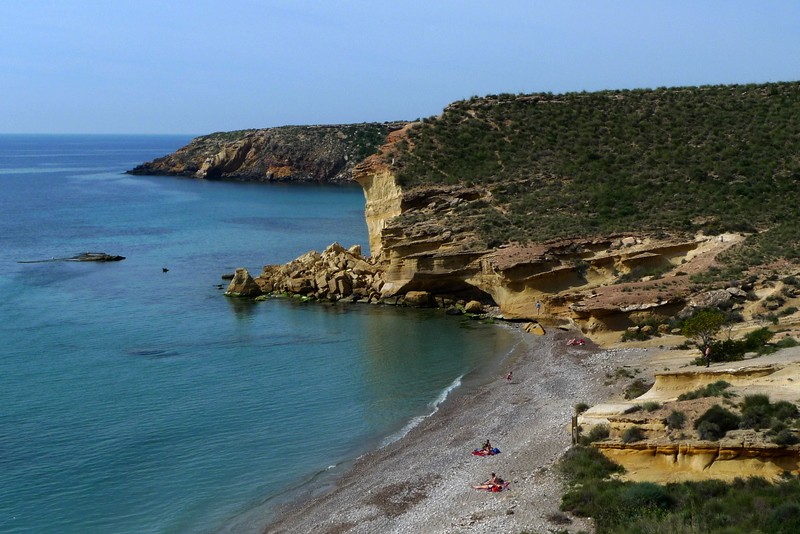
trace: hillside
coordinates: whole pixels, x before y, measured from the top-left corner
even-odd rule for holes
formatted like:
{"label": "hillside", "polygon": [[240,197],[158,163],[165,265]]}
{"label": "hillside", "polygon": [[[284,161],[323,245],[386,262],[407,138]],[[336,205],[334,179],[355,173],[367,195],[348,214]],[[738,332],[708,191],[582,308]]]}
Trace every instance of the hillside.
{"label": "hillside", "polygon": [[268,182],[311,182],[340,183],[351,182],[353,166],[378,149],[385,141],[387,134],[404,123],[365,123],[348,125],[295,126],[216,133],[196,138],[187,145],[174,153],[136,167],[128,172],[132,174],[181,176],[221,180]]}
{"label": "hillside", "polygon": [[[445,215],[444,226],[467,226],[476,230],[480,246],[491,248],[511,242],[541,242],[557,238],[577,238],[635,232],[703,233],[744,232],[753,235],[724,259],[734,272],[778,258],[800,259],[800,227],[796,224],[800,193],[800,82],[785,83],[610,91],[565,94],[499,95],[454,102],[440,115],[415,124],[385,157],[394,159],[392,169],[401,187],[460,186],[480,187],[486,192],[479,200],[462,204]],[[414,224],[413,213],[406,213],[406,223]]]}

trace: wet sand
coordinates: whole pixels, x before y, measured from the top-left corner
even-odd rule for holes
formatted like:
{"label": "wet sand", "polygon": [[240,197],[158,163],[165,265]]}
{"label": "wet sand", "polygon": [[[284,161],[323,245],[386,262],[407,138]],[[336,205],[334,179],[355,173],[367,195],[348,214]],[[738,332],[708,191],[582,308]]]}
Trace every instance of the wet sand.
{"label": "wet sand", "polygon": [[[567,524],[559,511],[563,483],[554,464],[571,444],[570,423],[576,402],[593,404],[617,395],[622,384],[609,382],[607,376],[623,365],[642,366],[649,352],[645,349],[601,350],[590,345],[575,347],[564,344],[573,335],[557,331],[542,337],[521,333],[522,342],[507,361],[504,371],[513,370],[513,380],[507,383],[502,374],[470,395],[457,395],[442,404],[439,411],[396,442],[362,457],[340,480],[333,491],[304,503],[287,505],[280,510],[277,521],[264,528],[267,533],[389,533],[426,532],[431,533],[547,531],[551,529],[574,531],[593,529],[589,521],[575,518]],[[497,494],[471,488],[488,478],[492,471],[511,483],[507,490]],[[503,452],[491,457],[476,457],[470,453],[488,439]]]}

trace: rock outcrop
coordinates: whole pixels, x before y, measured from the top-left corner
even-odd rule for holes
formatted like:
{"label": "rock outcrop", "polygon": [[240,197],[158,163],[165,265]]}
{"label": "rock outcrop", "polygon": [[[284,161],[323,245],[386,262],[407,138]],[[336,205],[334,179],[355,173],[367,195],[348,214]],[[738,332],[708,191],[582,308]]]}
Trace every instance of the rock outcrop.
{"label": "rock outcrop", "polygon": [[732,481],[737,478],[756,476],[778,481],[785,473],[800,474],[800,448],[726,440],[720,443],[699,441],[676,443],[645,442],[628,444],[603,442],[594,445],[607,457],[625,467],[629,479],[642,482],[647,481],[663,483],[696,480],[718,479]]}
{"label": "rock outcrop", "polygon": [[[557,114],[571,105],[583,110],[588,98],[609,111],[604,120],[626,122],[628,105],[651,106],[662,97],[731,99],[748,97],[752,114],[770,94],[794,94],[800,86],[772,86],[767,94],[752,86],[743,93],[720,87],[691,94],[671,91],[635,93],[604,92],[593,96],[501,95],[451,104],[440,116],[418,122],[273,128],[214,134],[197,138],[175,153],[131,170],[136,174],[168,174],[220,180],[346,182],[353,180],[363,187],[371,258],[354,251],[346,258],[338,249],[304,255],[285,267],[270,266],[254,280],[264,292],[289,292],[311,297],[446,306],[474,301],[483,308],[496,305],[504,318],[578,327],[587,333],[636,329],[633,333],[668,333],[671,328],[664,320],[686,309],[708,306],[742,307],[752,292],[739,287],[699,287],[689,279],[712,268],[715,256],[743,242],[743,235],[728,233],[711,238],[701,231],[731,228],[716,219],[729,212],[717,206],[715,215],[692,211],[676,222],[674,211],[659,221],[660,205],[636,218],[645,182],[627,183],[635,175],[646,181],[658,175],[641,169],[641,157],[610,158],[606,163],[631,197],[625,206],[618,206],[606,166],[596,167],[606,156],[634,145],[649,154],[656,142],[640,147],[635,135],[630,143],[613,136],[587,136],[584,159],[561,168],[571,152],[562,152],[561,136],[574,133]],[[669,121],[653,122],[642,118],[636,126],[683,136],[694,123],[674,126]],[[658,180],[684,180],[687,175],[702,177],[696,169],[667,168]],[[777,300],[769,304],[774,312],[781,306]],[[678,186],[671,202],[684,192]],[[357,273],[354,264],[370,266]],[[342,265],[331,267],[331,255]],[[724,197],[715,189],[714,200]]]}
{"label": "rock outcrop", "polygon": [[[267,265],[255,281],[264,293],[291,293],[323,299],[399,303],[417,306],[447,306],[472,302],[471,306],[497,306],[502,317],[514,320],[535,320],[544,324],[577,326],[587,333],[607,330],[622,331],[641,321],[671,317],[687,306],[699,306],[709,302],[743,300],[742,292],[729,288],[697,295],[688,278],[694,264],[701,260],[695,270],[703,270],[714,255],[738,242],[736,235],[723,242],[700,235],[694,237],[662,235],[613,235],[601,238],[575,239],[536,244],[516,244],[488,247],[479,237],[466,214],[471,204],[485,202],[486,192],[477,187],[439,185],[404,189],[397,181],[392,168],[392,146],[405,140],[405,128],[390,132],[387,145],[354,167],[354,179],[363,187],[371,257],[362,257],[360,250],[346,250],[336,243],[321,253],[310,252],[285,265]],[[666,332],[666,323],[659,330]]]}
{"label": "rock outcrop", "polygon": [[380,293],[383,283],[380,265],[368,258],[361,257],[359,247],[344,248],[335,242],[321,253],[311,251],[285,265],[267,265],[254,281],[264,293],[292,293],[322,299],[339,300],[347,298],[353,301],[377,302],[380,298]]}
{"label": "rock outcrop", "polygon": [[403,189],[396,181],[390,164],[392,144],[402,140],[403,130],[394,133],[380,154],[371,157],[356,167],[354,178],[364,187],[370,246],[377,262],[382,265],[384,284],[381,291],[382,298],[422,291],[437,294],[447,294],[499,306],[501,315],[510,319],[535,319],[551,323],[574,323],[589,331],[601,329],[620,329],[632,324],[631,315],[670,315],[683,308],[688,293],[688,277],[684,274],[661,280],[643,280],[630,274],[638,272],[667,272],[687,261],[707,239],[620,235],[599,239],[570,240],[532,245],[511,244],[488,249],[466,219],[460,221],[459,214],[469,212],[469,204],[485,201],[485,191],[463,186],[443,186]]}
{"label": "rock outcrop", "polygon": [[270,182],[308,182],[341,183],[351,182],[353,167],[384,144],[388,133],[401,127],[406,123],[366,123],[349,125],[293,126],[219,133],[198,137],[174,153],[136,167],[128,172],[132,174],[159,175],[172,175],[219,180]]}
{"label": "rock outcrop", "polygon": [[262,290],[256,283],[247,270],[243,268],[237,268],[225,293],[227,296],[242,297],[256,297],[262,294]]}

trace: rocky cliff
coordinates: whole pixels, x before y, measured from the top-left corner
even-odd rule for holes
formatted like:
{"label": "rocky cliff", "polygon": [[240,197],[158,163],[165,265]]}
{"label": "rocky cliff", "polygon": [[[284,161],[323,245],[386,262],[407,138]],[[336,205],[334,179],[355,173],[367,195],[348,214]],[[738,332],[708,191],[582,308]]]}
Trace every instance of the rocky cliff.
{"label": "rocky cliff", "polygon": [[619,331],[642,326],[664,330],[668,319],[686,307],[701,307],[723,292],[729,306],[742,307],[746,294],[757,286],[744,277],[797,274],[800,255],[800,226],[795,224],[800,162],[794,155],[800,151],[800,83],[784,83],[551,95],[494,95],[450,104],[440,116],[412,123],[271,128],[203,136],[171,155],[138,167],[130,172],[183,175],[212,179],[271,181],[356,181],[363,187],[371,257],[347,256],[340,247],[306,256],[286,266],[269,266],[253,280],[263,291],[292,292],[320,298],[361,300],[371,302],[402,302],[438,303],[475,301],[496,306],[503,317],[579,327],[586,332]]}
{"label": "rocky cliff", "polygon": [[384,144],[389,133],[405,123],[365,123],[351,125],[291,126],[210,134],[196,138],[174,153],[140,165],[128,172],[132,174],[159,175],[171,175],[220,180],[267,182],[308,182],[343,183],[352,181],[353,167]]}
{"label": "rocky cliff", "polygon": [[455,184],[401,186],[393,166],[397,145],[408,141],[409,126],[393,133],[382,150],[355,167],[354,177],[364,190],[371,251],[381,271],[383,298],[423,291],[464,300],[472,299],[499,306],[499,313],[510,319],[534,319],[547,323],[576,325],[588,332],[599,330],[623,330],[648,317],[669,317],[689,303],[689,296],[697,290],[689,283],[689,275],[707,270],[718,254],[741,241],[741,236],[716,237],[648,232],[614,234],[601,237],[552,240],[541,243],[509,243],[490,247],[477,230],[479,208],[493,201],[490,190],[479,186]]}
{"label": "rocky cliff", "polygon": [[[761,396],[774,402],[787,401],[793,405],[800,391],[797,379],[800,374],[800,350],[792,349],[754,360],[727,363],[722,367],[686,367],[686,356],[672,350],[662,354],[660,363],[651,362],[653,368],[669,365],[680,367],[672,371],[655,370],[652,387],[641,396],[626,400],[617,400],[593,406],[576,418],[583,436],[591,435],[592,429],[599,426],[607,429],[607,436],[591,444],[604,454],[626,468],[625,479],[663,483],[714,478],[727,480],[756,476],[777,480],[787,472],[800,474],[800,446],[775,443],[775,433],[767,425],[757,428],[745,423],[716,440],[703,439],[695,422],[714,405],[721,405],[733,411],[741,410],[745,399]],[[689,395],[712,384],[724,384],[725,397]],[[681,418],[674,420],[674,414],[680,414]]]}

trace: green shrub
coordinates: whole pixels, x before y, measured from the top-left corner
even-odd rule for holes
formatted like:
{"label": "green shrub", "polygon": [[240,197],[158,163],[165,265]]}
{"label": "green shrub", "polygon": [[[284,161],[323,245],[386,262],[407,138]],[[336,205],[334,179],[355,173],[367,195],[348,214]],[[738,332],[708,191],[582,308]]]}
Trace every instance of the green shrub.
{"label": "green shrub", "polygon": [[586,403],[583,402],[575,404],[574,409],[576,414],[579,415],[583,413],[588,410],[590,406]]}
{"label": "green shrub", "polygon": [[683,428],[685,424],[686,418],[685,413],[676,411],[673,410],[670,414],[665,421],[666,426],[671,430],[675,430]]}
{"label": "green shrub", "polygon": [[[710,355],[713,362],[720,362],[741,361],[744,357],[747,350],[747,345],[744,341],[728,339],[721,341],[713,341],[710,343],[711,349]],[[704,360],[702,364],[706,364]]]}
{"label": "green shrub", "polygon": [[778,433],[782,428],[775,428],[778,423],[783,424],[788,421],[797,419],[800,414],[796,405],[787,401],[779,401],[773,404],[771,404],[767,395],[759,394],[745,396],[740,406],[741,414],[741,427],[759,430],[765,428],[772,427],[773,432]]}
{"label": "green shrub", "polygon": [[794,445],[800,442],[800,439],[794,432],[787,428],[781,430],[773,437],[771,441],[776,444],[782,446],[789,446]]}
{"label": "green shrub", "polygon": [[753,533],[800,533],[800,478],[789,473],[774,485],[760,478],[737,479],[730,483],[714,480],[665,484],[623,482],[607,478],[612,471],[597,470],[595,477],[590,469],[566,469],[566,465],[575,460],[581,466],[592,466],[593,462],[604,463],[608,461],[601,454],[591,455],[577,454],[570,459],[567,454],[559,464],[564,473],[580,472],[585,475],[579,479],[567,477],[570,487],[562,499],[561,509],[583,517],[592,517],[598,533],[687,534],[714,533],[736,534]]}
{"label": "green shrub", "polygon": [[684,394],[678,396],[678,401],[689,400],[700,398],[719,396],[726,398],[733,396],[733,394],[725,390],[730,387],[730,383],[720,380],[713,383]]}
{"label": "green shrub", "polygon": [[710,421],[704,421],[695,425],[695,429],[696,429],[701,440],[716,441],[724,437],[727,431],[723,430],[718,424]]}
{"label": "green shrub", "polygon": [[800,414],[796,405],[793,403],[786,401],[778,401],[772,405],[773,416],[782,421],[789,419],[796,419]]}
{"label": "green shrub", "polygon": [[740,423],[743,428],[751,428],[757,430],[770,427],[772,418],[772,406],[767,395],[758,394],[745,396],[740,406],[741,412],[741,421]]}
{"label": "green shrub", "polygon": [[610,430],[608,425],[595,425],[590,429],[589,433],[585,436],[580,436],[580,444],[586,446],[597,441],[600,441],[608,438],[610,434]]}
{"label": "green shrub", "polygon": [[787,534],[800,532],[800,505],[796,502],[781,502],[769,513],[766,531],[778,534],[783,533]]}
{"label": "green shrub", "polygon": [[645,436],[644,430],[637,426],[633,426],[625,430],[622,435],[621,439],[623,443],[630,443],[643,440]]}
{"label": "green shrub", "polygon": [[620,338],[622,342],[633,341],[644,341],[648,339],[652,336],[652,332],[651,334],[646,333],[640,329],[634,330],[625,330],[622,334]]}
{"label": "green shrub", "polygon": [[643,379],[640,378],[635,380],[628,385],[623,391],[625,399],[633,399],[638,397],[642,395],[648,391],[652,386],[652,384],[648,383]]}
{"label": "green shrub", "polygon": [[657,402],[652,401],[648,401],[643,404],[642,407],[645,411],[652,412],[658,410],[661,406],[661,404]]}
{"label": "green shrub", "polygon": [[620,506],[629,510],[668,510],[675,506],[677,499],[671,495],[670,491],[663,486],[647,482],[637,484],[627,485],[623,487],[620,493]]}
{"label": "green shrub", "polygon": [[749,333],[744,336],[745,347],[747,351],[760,351],[763,346],[767,344],[774,334],[767,327],[763,327]]}
{"label": "green shrub", "polygon": [[580,484],[588,482],[592,480],[601,480],[606,478],[615,473],[620,473],[624,472],[624,468],[610,460],[597,450],[590,447],[577,446],[569,449],[559,462],[559,469],[571,484]]}
{"label": "green shrub", "polygon": [[714,405],[696,420],[694,426],[702,440],[716,441],[724,437],[727,431],[738,428],[740,420],[739,416],[718,405]]}

